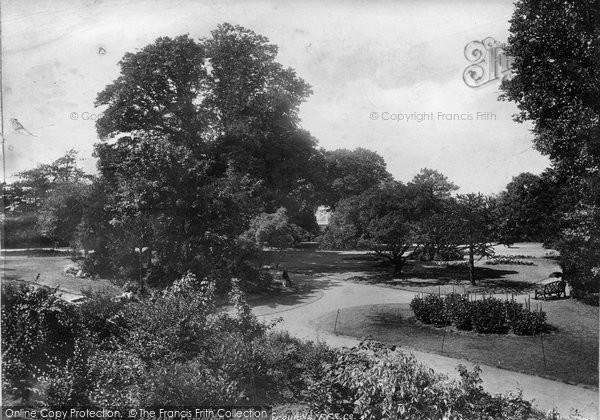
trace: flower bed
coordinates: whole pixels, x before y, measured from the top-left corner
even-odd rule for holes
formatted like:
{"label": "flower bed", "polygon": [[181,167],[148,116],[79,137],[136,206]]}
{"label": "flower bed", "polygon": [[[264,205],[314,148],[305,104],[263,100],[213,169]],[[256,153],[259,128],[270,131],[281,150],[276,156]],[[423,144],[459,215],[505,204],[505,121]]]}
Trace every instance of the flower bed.
{"label": "flower bed", "polygon": [[485,261],[485,265],[497,265],[501,264],[514,265],[527,265],[531,266],[536,265],[533,261],[521,259],[516,256],[495,256]]}

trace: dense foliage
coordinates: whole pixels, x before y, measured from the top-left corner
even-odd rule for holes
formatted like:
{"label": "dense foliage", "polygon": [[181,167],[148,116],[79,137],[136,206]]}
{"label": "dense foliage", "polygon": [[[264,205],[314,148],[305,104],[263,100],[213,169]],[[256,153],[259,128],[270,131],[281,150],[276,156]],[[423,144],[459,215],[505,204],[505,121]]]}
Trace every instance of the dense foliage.
{"label": "dense foliage", "polygon": [[520,109],[516,121],[529,121],[533,122],[534,146],[551,159],[556,184],[567,186],[568,192],[556,198],[560,202],[564,202],[568,205],[559,209],[553,218],[559,220],[559,228],[553,242],[560,252],[564,277],[573,287],[574,295],[598,305],[600,249],[596,246],[599,237],[600,187],[600,68],[598,61],[600,50],[600,2],[596,0],[519,0],[515,4],[506,51],[514,60],[512,80],[503,82],[501,99],[514,101]]}
{"label": "dense foliage", "polygon": [[310,401],[314,411],[352,415],[359,419],[429,419],[436,418],[503,419],[530,418],[534,414],[530,403],[522,399],[520,395],[506,396],[493,396],[483,391],[478,367],[472,373],[460,365],[460,381],[453,381],[442,375],[436,373],[417,362],[414,357],[375,342],[367,341],[352,349],[341,349],[332,363],[326,364],[320,377],[310,388]]}
{"label": "dense foliage", "polygon": [[372,188],[377,187],[388,181],[392,181],[392,176],[386,171],[386,164],[383,158],[376,153],[370,150],[362,148],[358,148],[354,150],[340,149],[329,151],[324,153],[327,178],[322,193],[321,204],[334,208],[343,199],[358,195]]}
{"label": "dense foliage", "polygon": [[354,197],[341,201],[332,216],[328,230],[324,236],[322,246],[333,248],[343,248],[366,249],[373,252],[377,255],[390,261],[394,266],[394,274],[399,275],[408,256],[407,252],[411,249],[416,241],[416,233],[413,226],[418,216],[413,193],[408,187],[398,182],[391,182],[379,188],[374,188]]}
{"label": "dense foliage", "polygon": [[2,289],[2,336],[2,377],[3,389],[15,391],[22,395],[27,393],[27,384],[40,374],[57,364],[64,364],[72,353],[75,339],[78,334],[78,323],[75,308],[57,296],[55,292],[46,288],[35,288],[24,285],[15,286],[7,283]]}
{"label": "dense foliage", "polygon": [[84,173],[77,164],[77,152],[71,149],[63,156],[48,164],[41,164],[34,168],[16,174],[17,181],[3,188],[4,212],[5,246],[42,246],[53,245],[68,246],[76,242],[78,226],[85,211],[86,201],[90,198],[92,177]]}
{"label": "dense foliage", "polygon": [[416,319],[425,324],[432,324],[437,327],[453,325],[462,330],[473,330],[479,333],[491,333],[502,334],[511,331],[518,335],[533,335],[545,332],[549,327],[546,321],[546,314],[542,311],[531,311],[522,304],[515,301],[503,300],[492,297],[484,297],[478,300],[471,300],[468,295],[464,295],[452,293],[443,297],[433,294],[414,297],[410,304]]}
{"label": "dense foliage", "polygon": [[469,257],[469,270],[471,283],[475,284],[475,259],[493,256],[493,244],[502,240],[500,223],[497,218],[495,200],[482,194],[469,194],[452,197],[451,192],[458,188],[439,172],[425,168],[407,185],[394,181],[370,189],[358,195],[340,201],[333,212],[327,229],[322,239],[321,247],[333,249],[365,249],[394,264],[394,275],[399,275],[408,258],[431,260],[451,260],[462,259],[465,252]]}
{"label": "dense foliage", "polygon": [[[3,332],[3,383],[5,395],[19,396],[29,406],[61,406],[136,407],[161,405],[180,406],[231,404],[268,404],[301,403],[320,413],[354,414],[355,418],[501,418],[527,418],[538,415],[520,395],[493,396],[483,391],[477,370],[470,372],[460,367],[461,381],[453,381],[426,368],[412,357],[373,342],[362,343],[356,348],[334,350],[322,344],[298,340],[285,333],[269,332],[269,326],[257,322],[234,281],[234,290],[230,296],[231,310],[222,313],[216,310],[213,298],[214,283],[199,280],[192,275],[186,275],[164,291],[140,302],[118,302],[99,292],[87,294],[88,299],[78,306],[66,303],[51,291],[28,287],[4,288],[2,322],[9,327]],[[24,345],[33,340],[43,345],[30,348]],[[60,357],[46,358],[44,352],[60,353]],[[9,346],[10,340],[20,340],[21,346]]]}

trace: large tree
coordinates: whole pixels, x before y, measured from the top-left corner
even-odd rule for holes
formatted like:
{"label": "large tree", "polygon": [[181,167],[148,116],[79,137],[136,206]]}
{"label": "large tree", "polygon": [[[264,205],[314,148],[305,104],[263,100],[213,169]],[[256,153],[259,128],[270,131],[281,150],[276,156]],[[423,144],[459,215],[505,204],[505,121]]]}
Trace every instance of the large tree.
{"label": "large tree", "polygon": [[309,85],[296,75],[292,68],[284,68],[276,59],[278,48],[265,37],[245,28],[225,23],[218,26],[209,38],[196,41],[186,35],[173,38],[163,37],[135,53],[127,53],[121,61],[121,75],[98,95],[96,105],[108,107],[97,123],[99,136],[104,139],[134,132],[157,136],[188,148],[193,158],[210,162],[209,175],[220,176],[229,168],[241,174],[247,174],[261,182],[263,202],[266,211],[274,211],[282,205],[289,208],[292,219],[296,222],[313,213],[316,205],[315,189],[322,181],[322,158],[315,139],[300,127],[299,106],[312,93]]}
{"label": "large tree", "polygon": [[565,172],[582,174],[600,166],[600,48],[600,0],[520,0],[515,3],[515,10],[510,21],[510,34],[506,51],[514,60],[513,69],[515,77],[504,82],[502,99],[514,101],[519,108],[518,121],[532,121],[534,126],[534,146],[548,157]]}
{"label": "large tree", "polygon": [[317,186],[322,177],[319,173],[321,154],[313,137],[299,126],[298,108],[310,93],[310,87],[291,70],[276,62],[277,48],[264,37],[242,27],[222,23],[208,39],[194,40],[187,36],[160,38],[137,52],[126,54],[120,63],[121,75],[98,95],[96,104],[107,108],[96,125],[103,142],[96,147],[102,181],[108,194],[106,208],[113,231],[122,247],[131,253],[135,247],[148,246],[154,262],[162,277],[176,278],[190,268],[218,266],[236,248],[237,238],[248,226],[250,219],[261,211],[273,212],[282,205],[288,209],[291,221],[314,225]]}
{"label": "large tree", "polygon": [[381,187],[371,189],[359,195],[342,200],[338,204],[332,215],[328,229],[323,238],[323,246],[333,248],[365,249],[386,260],[394,265],[394,275],[400,275],[407,258],[418,248],[419,233],[416,223],[421,216],[415,206],[415,196],[409,188],[401,183],[393,181]]}
{"label": "large tree", "polygon": [[415,212],[419,216],[416,222],[419,240],[422,245],[419,255],[424,260],[439,258],[445,260],[457,258],[459,254],[456,250],[456,244],[454,240],[454,223],[451,212],[454,201],[451,194],[459,188],[444,175],[438,171],[424,167],[407,185],[414,199]]}
{"label": "large tree", "polygon": [[414,176],[408,185],[418,189],[421,194],[439,199],[445,199],[450,198],[453,192],[460,188],[452,182],[444,175],[438,171],[428,168],[422,168],[418,174]]}
{"label": "large tree", "polygon": [[494,202],[488,197],[480,193],[476,194],[470,193],[471,194],[457,195],[456,204],[453,209],[452,220],[454,227],[455,242],[460,244],[460,248],[464,250],[468,253],[469,261],[469,277],[471,284],[475,285],[476,283],[474,262],[476,257],[479,259],[494,255],[493,242],[498,240],[498,227],[494,212]]}
{"label": "large tree", "polygon": [[550,244],[556,240],[561,224],[560,217],[561,211],[573,205],[572,195],[562,186],[558,183],[550,169],[539,175],[528,173],[522,173],[515,177],[496,198],[496,211],[502,237],[507,244],[519,241],[535,241]]}
{"label": "large tree", "polygon": [[576,199],[571,208],[562,211],[561,223],[563,227],[556,245],[560,251],[565,278],[577,289],[579,284],[591,285],[590,291],[598,292],[600,251],[589,253],[581,244],[590,242],[600,232],[600,226],[593,224],[599,220],[600,206],[600,0],[518,0],[515,5],[506,52],[514,58],[514,77],[502,85],[501,99],[515,101],[521,112],[516,116],[517,121],[532,121],[535,147],[550,158],[558,181],[569,186]]}
{"label": "large tree", "polygon": [[339,149],[325,152],[326,174],[326,184],[323,189],[322,198],[322,204],[326,205],[332,208],[341,200],[353,196],[358,195],[372,188],[377,187],[392,179],[386,168],[386,164],[383,158],[375,152],[364,148],[357,148],[353,150]]}

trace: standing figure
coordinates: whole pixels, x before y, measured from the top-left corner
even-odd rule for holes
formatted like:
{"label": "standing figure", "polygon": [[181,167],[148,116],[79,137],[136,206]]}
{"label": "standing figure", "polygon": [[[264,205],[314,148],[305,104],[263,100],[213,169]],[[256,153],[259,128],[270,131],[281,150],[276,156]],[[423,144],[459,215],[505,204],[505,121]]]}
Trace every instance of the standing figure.
{"label": "standing figure", "polygon": [[293,286],[286,268],[284,268],[281,276],[285,287],[290,287]]}

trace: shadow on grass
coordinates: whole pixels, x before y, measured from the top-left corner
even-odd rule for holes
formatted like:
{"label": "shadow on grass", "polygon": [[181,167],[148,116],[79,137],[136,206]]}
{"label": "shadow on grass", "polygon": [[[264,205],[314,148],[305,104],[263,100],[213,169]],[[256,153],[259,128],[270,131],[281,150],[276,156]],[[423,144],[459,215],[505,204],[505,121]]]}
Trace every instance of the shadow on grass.
{"label": "shadow on grass", "polygon": [[282,287],[278,280],[274,281],[268,294],[251,300],[249,304],[253,307],[261,306],[276,309],[283,311],[299,305],[304,305],[319,299],[323,294],[324,291],[332,287],[333,281],[320,274],[319,275],[305,276],[296,274],[291,276],[292,287]]}
{"label": "shadow on grass", "polygon": [[[385,266],[380,264],[371,267],[364,276],[353,277],[352,280],[363,282],[369,284],[383,284],[410,287],[423,287],[454,285],[463,285],[469,283],[469,274],[467,270],[441,266],[437,266],[426,263],[415,262],[407,265],[399,276],[393,276],[392,271]],[[484,267],[476,267],[475,276],[478,286],[485,287],[486,290],[495,289],[509,290],[515,292],[531,289],[532,284],[524,281],[516,281],[509,277],[518,273],[517,271]]]}

